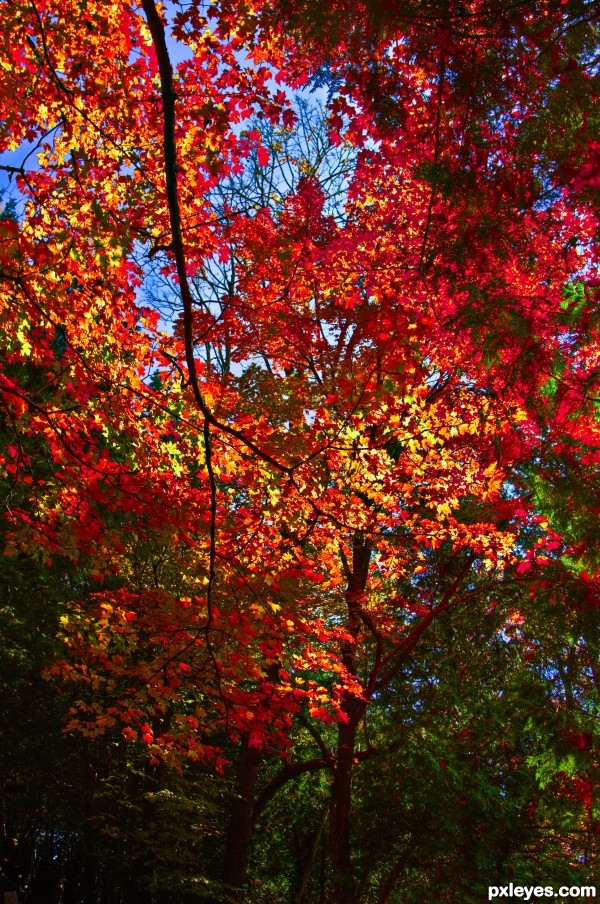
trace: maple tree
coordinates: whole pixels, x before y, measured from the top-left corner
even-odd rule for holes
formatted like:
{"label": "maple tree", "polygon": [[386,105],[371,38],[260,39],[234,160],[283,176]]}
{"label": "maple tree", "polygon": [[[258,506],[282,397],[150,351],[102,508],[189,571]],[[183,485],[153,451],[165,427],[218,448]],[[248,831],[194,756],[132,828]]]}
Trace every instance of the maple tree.
{"label": "maple tree", "polygon": [[[22,161],[0,164],[16,194],[0,220],[3,343],[1,383],[5,560],[79,576],[48,596],[47,647],[34,653],[35,666],[62,695],[65,727],[100,745],[106,736],[147,755],[155,786],[168,768],[231,776],[235,786],[223,847],[222,892],[182,889],[177,892],[242,900],[255,825],[289,782],[319,783],[319,815],[297,863],[297,901],[307,898],[319,846],[327,839],[325,892],[340,904],[392,900],[402,875],[412,869],[413,828],[377,864],[354,824],[371,827],[377,797],[368,784],[384,758],[394,789],[406,759],[422,784],[406,700],[444,699],[475,643],[482,666],[472,679],[480,689],[486,670],[507,687],[530,688],[540,711],[491,753],[490,786],[465,795],[465,851],[506,769],[534,826],[538,798],[575,801],[574,840],[555,842],[568,868],[586,878],[594,856],[581,840],[598,830],[592,787],[597,763],[590,716],[596,690],[598,566],[595,533],[598,455],[598,17],[586,0],[501,5],[480,3],[296,4],[191,3],[168,11],[151,2],[110,4],[3,2],[0,151],[21,151]],[[456,750],[482,765],[486,729],[465,715],[484,699],[497,725],[509,716],[491,693],[468,693],[454,741],[434,712],[428,755],[464,784],[468,771]],[[476,873],[467,892],[433,845],[428,855],[458,894],[476,894]],[[323,94],[322,111],[292,94],[308,84]],[[398,790],[405,811],[423,812],[432,802]],[[429,689],[424,678],[439,656],[443,664]],[[394,737],[394,713],[407,729]],[[556,743],[543,745],[551,724]]]}

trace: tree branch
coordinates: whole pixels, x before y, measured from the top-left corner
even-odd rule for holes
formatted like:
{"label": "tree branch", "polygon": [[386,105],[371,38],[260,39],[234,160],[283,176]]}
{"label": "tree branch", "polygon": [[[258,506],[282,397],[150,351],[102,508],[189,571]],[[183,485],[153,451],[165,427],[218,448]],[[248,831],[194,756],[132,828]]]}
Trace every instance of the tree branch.
{"label": "tree branch", "polygon": [[458,601],[454,600],[454,596],[469,572],[475,556],[470,555],[465,565],[455,580],[443,596],[441,602],[430,611],[412,630],[402,643],[391,653],[386,657],[384,664],[393,663],[388,670],[375,682],[375,690],[379,690],[387,685],[390,680],[397,674],[406,659],[414,649],[421,637],[436,618],[453,605],[456,605]]}
{"label": "tree branch", "polygon": [[175,132],[175,94],[173,86],[173,70],[169,55],[164,27],[153,0],[142,0],[142,5],[149,27],[159,67],[163,113],[163,151],[166,192],[172,238],[172,248],[175,259],[176,269],[182,299],[185,355],[189,376],[189,382],[196,402],[208,424],[241,441],[259,457],[280,472],[291,475],[293,468],[283,464],[259,447],[240,431],[218,420],[211,411],[201,392],[194,354],[194,318],[193,299],[187,274],[186,257],[182,234],[181,219],[177,185],[177,158]]}
{"label": "tree branch", "polygon": [[265,807],[272,799],[280,788],[284,786],[287,782],[305,773],[330,768],[328,762],[323,758],[315,758],[310,760],[299,763],[286,765],[280,771],[263,790],[257,799],[253,807],[252,818],[253,824],[257,821]]}

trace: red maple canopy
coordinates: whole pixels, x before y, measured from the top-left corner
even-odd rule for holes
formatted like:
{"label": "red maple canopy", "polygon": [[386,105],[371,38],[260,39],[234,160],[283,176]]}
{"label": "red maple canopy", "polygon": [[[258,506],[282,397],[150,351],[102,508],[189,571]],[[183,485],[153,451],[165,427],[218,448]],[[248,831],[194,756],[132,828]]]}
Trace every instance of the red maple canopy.
{"label": "red maple canopy", "polygon": [[[223,743],[239,740],[248,763],[270,751],[291,757],[297,718],[338,725],[337,747],[305,767],[332,769],[331,859],[337,875],[348,874],[350,794],[358,728],[373,701],[393,685],[421,639],[453,611],[482,611],[506,586],[527,588],[585,586],[583,606],[598,606],[597,550],[575,530],[561,502],[575,478],[593,489],[581,516],[596,515],[598,453],[598,110],[597,13],[583,0],[506,4],[479,2],[189,4],[177,11],[143,3],[4,2],[0,78],[0,150],[22,152],[23,164],[2,163],[17,204],[0,222],[0,264],[3,337],[0,389],[4,437],[0,462],[14,500],[6,507],[8,555],[36,555],[49,567],[59,558],[88,568],[98,588],[61,617],[66,657],[47,668],[47,677],[79,687],[68,724],[92,737],[118,728],[126,739],[143,738],[153,762],[189,759],[224,769]],[[352,886],[340,879],[336,900],[354,902]],[[231,842],[242,865],[247,838]]]}

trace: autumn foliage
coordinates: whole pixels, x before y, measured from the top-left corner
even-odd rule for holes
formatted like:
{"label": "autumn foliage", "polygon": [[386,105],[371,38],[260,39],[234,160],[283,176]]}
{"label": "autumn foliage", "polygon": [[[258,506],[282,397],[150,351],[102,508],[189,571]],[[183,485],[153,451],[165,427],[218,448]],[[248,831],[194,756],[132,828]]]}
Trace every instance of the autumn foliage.
{"label": "autumn foliage", "polygon": [[[196,901],[476,902],[487,885],[513,879],[591,881],[600,821],[595,790],[600,499],[598,193],[600,187],[598,13],[588,0],[528,2],[246,3],[13,2],[2,2],[0,69],[0,168],[5,184],[0,232],[0,478],[4,502],[2,535],[7,587],[1,625],[9,655],[8,686],[43,705],[51,751],[67,749],[79,782],[124,800],[145,800],[128,829],[95,812],[68,827],[52,828],[74,889],[75,848],[84,838],[88,860],[70,902]],[[167,796],[197,831],[194,840],[156,842],[156,832],[168,833]],[[35,869],[27,892],[6,835],[3,882],[34,902]],[[123,833],[136,868],[120,880],[118,851],[102,846]],[[20,784],[19,769],[6,753],[7,788]],[[31,799],[23,806],[25,825],[42,806]]]}

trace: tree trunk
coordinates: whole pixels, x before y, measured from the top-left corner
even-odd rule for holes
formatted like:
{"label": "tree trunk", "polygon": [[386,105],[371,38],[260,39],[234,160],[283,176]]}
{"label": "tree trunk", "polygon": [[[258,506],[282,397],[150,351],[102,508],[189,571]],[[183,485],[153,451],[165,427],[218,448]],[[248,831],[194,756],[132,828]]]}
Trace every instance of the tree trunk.
{"label": "tree trunk", "polygon": [[350,824],[352,781],[356,726],[353,722],[348,724],[340,724],[339,730],[335,778],[333,783],[330,813],[330,855],[334,878],[335,904],[354,904],[355,892],[351,870]]}
{"label": "tree trunk", "polygon": [[[329,833],[330,855],[334,881],[334,898],[337,904],[355,904],[356,888],[352,873],[350,833],[351,821],[352,776],[353,770],[357,729],[365,709],[365,703],[347,693],[341,707],[341,717],[339,725],[335,773],[333,782],[329,818]],[[349,676],[355,677],[357,673],[356,652],[361,623],[360,616],[361,600],[366,588],[371,551],[371,544],[358,533],[353,541],[352,570],[348,572],[348,584],[346,594],[348,610],[347,629],[352,639],[347,642],[342,651],[342,660]]]}
{"label": "tree trunk", "polygon": [[252,833],[252,817],[256,782],[260,760],[260,751],[249,746],[247,734],[242,739],[239,756],[234,799],[232,803],[225,854],[223,878],[229,900],[237,904],[242,901],[243,887],[246,876],[247,865]]}

